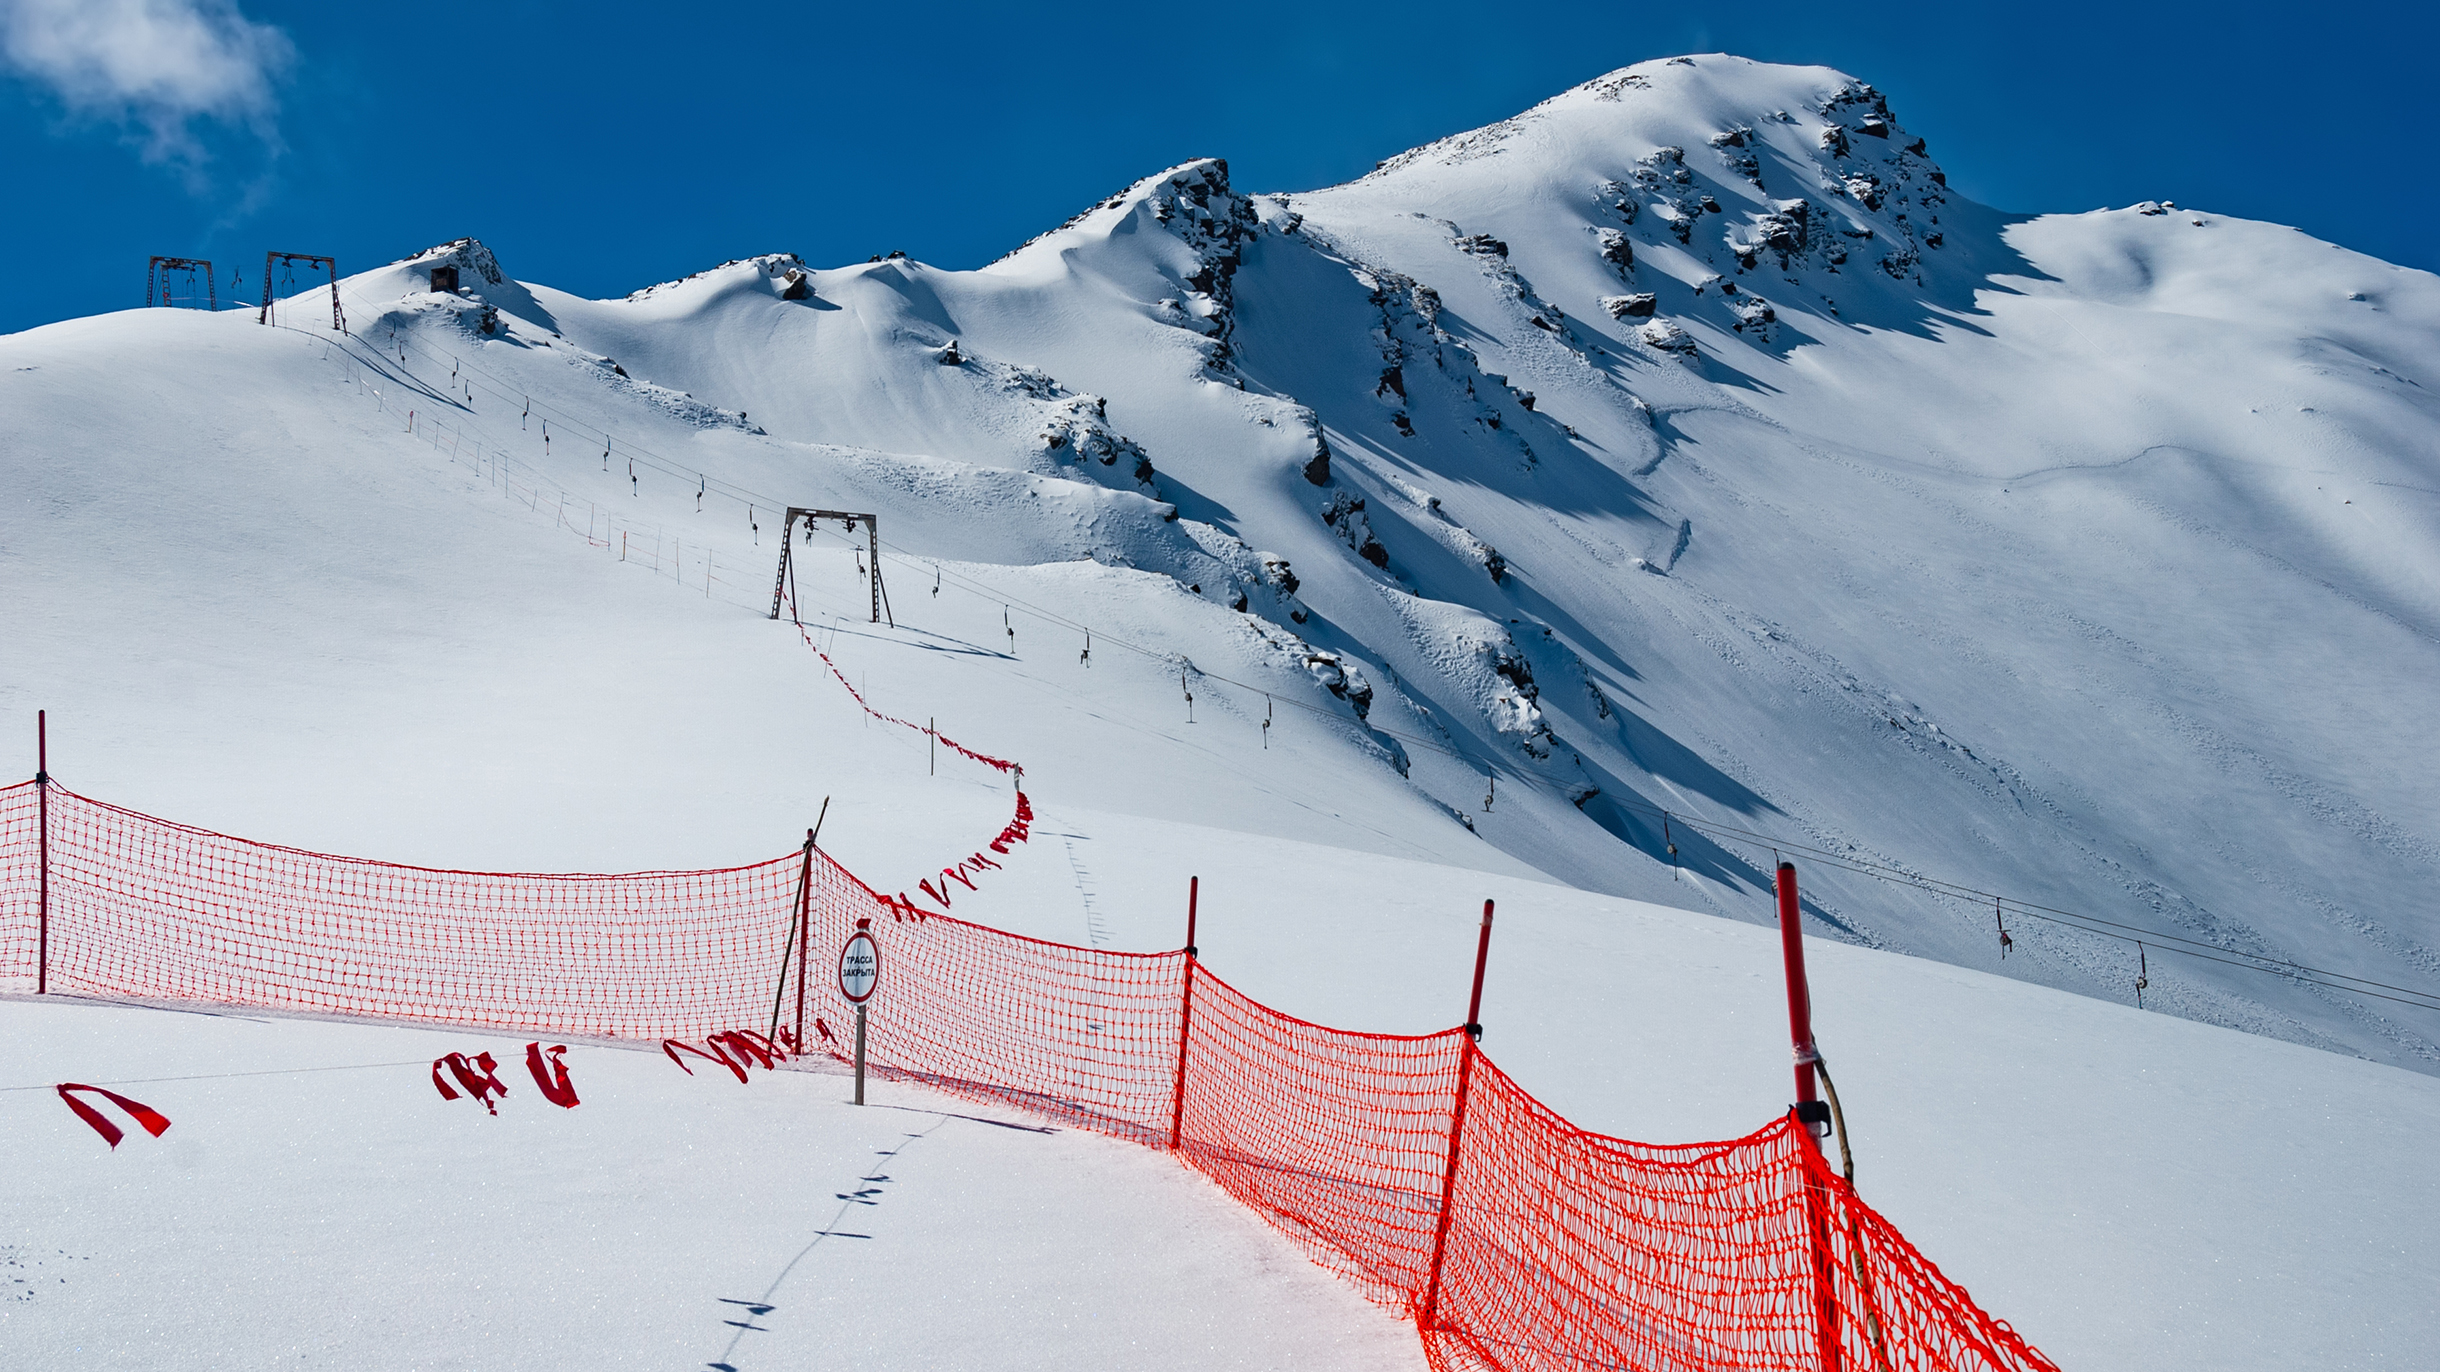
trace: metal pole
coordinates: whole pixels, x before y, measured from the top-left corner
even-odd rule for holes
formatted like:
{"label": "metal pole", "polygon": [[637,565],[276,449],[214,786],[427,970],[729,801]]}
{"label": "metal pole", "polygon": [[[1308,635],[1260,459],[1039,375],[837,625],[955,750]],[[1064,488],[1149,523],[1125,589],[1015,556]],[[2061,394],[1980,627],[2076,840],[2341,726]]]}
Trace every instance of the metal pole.
{"label": "metal pole", "polygon": [[865,1104],[866,1042],[867,1005],[860,1003],[856,1007],[854,1076],[854,1105],[861,1106]]}
{"label": "metal pole", "polygon": [[1433,1247],[1429,1280],[1418,1329],[1425,1332],[1437,1327],[1437,1310],[1447,1238],[1452,1218],[1453,1196],[1472,1070],[1482,1029],[1479,1012],[1494,910],[1493,900],[1485,899],[1483,915],[1456,1090],[1442,1194]]}
{"label": "metal pole", "polygon": [[47,798],[50,781],[47,769],[47,711],[38,711],[38,769],[35,777],[38,803],[38,994],[47,994],[48,928],[49,900],[48,811]]}
{"label": "metal pole", "polygon": [[[784,520],[779,563],[775,581],[773,600],[769,618],[775,621],[779,618],[788,585],[791,568],[791,541],[798,512],[791,507]],[[801,624],[801,613],[797,619]]]}
{"label": "metal pole", "polygon": [[1811,1024],[1809,990],[1801,939],[1799,894],[1796,873],[1792,863],[1782,862],[1777,869],[1777,896],[1793,1054],[1797,1112],[1817,1147],[1829,1131],[1828,1108],[1818,1100],[1814,1065],[1818,1057]]}
{"label": "metal pole", "polygon": [[1817,1347],[1821,1372],[1839,1372],[1842,1362],[1828,1212],[1830,1201],[1821,1177],[1827,1176],[1824,1140],[1830,1129],[1829,1106],[1817,1097],[1816,1068],[1819,1056],[1812,1029],[1809,990],[1803,954],[1798,883],[1794,864],[1782,861],[1775,870],[1797,1098],[1796,1112],[1816,1155],[1805,1160],[1804,1192],[1814,1269]]}
{"label": "metal pole", "polygon": [[878,623],[881,619],[881,585],[878,553],[877,520],[869,518],[865,521],[868,534],[868,549],[871,574],[869,588],[871,607],[870,622]]}
{"label": "metal pole", "polygon": [[1180,1147],[1186,1078],[1186,1056],[1191,1022],[1192,994],[1198,955],[1196,940],[1197,910],[1199,899],[1199,876],[1190,876],[1188,926],[1182,982],[1181,1021],[1173,1100],[1172,1124],[1168,1145],[1173,1152]]}

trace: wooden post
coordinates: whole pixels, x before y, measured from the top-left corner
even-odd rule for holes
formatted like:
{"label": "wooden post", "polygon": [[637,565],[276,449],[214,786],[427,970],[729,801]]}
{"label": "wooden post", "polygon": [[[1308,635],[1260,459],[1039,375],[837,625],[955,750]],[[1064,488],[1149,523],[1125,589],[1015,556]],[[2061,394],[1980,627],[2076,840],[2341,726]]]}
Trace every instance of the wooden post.
{"label": "wooden post", "polygon": [[1180,1148],[1183,1104],[1186,1084],[1186,1058],[1191,1021],[1192,997],[1198,954],[1196,939],[1197,908],[1199,897],[1199,876],[1190,876],[1188,926],[1182,982],[1181,1023],[1174,1085],[1172,1123],[1169,1138],[1169,1149],[1174,1152]]}
{"label": "wooden post", "polygon": [[49,875],[47,798],[50,781],[47,769],[47,711],[38,710],[37,730],[38,740],[38,768],[35,776],[38,806],[38,994],[47,994]]}
{"label": "wooden post", "polygon": [[[789,963],[799,936],[799,927],[807,913],[813,848],[815,831],[809,828],[800,876],[799,899],[791,913],[791,922],[783,941],[783,955],[775,990],[769,1030],[765,1037],[776,1039],[779,1018],[786,988]],[[801,1013],[796,1052],[803,1052]],[[799,976],[801,983],[804,973],[800,963]]]}
{"label": "wooden post", "polygon": [[806,985],[809,978],[809,958],[810,924],[809,913],[811,868],[815,847],[816,830],[809,830],[805,848],[803,872],[795,928],[798,940],[797,951],[798,968],[795,1025],[796,1039],[801,1051],[805,1042],[805,1015]]}
{"label": "wooden post", "polygon": [[1456,1089],[1442,1195],[1433,1246],[1428,1285],[1418,1323],[1419,1331],[1427,1332],[1437,1327],[1437,1310],[1447,1238],[1451,1223],[1454,1187],[1459,1163],[1463,1127],[1470,1090],[1470,1080],[1482,1028],[1478,1017],[1493,918],[1493,900],[1485,899],[1479,942]]}

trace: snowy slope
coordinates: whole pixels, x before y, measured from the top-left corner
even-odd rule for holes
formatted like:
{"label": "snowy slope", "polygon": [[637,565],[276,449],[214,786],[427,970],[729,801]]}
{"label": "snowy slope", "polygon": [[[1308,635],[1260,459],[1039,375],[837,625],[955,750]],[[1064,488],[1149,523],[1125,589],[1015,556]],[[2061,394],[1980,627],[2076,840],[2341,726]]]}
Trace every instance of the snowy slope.
{"label": "snowy slope", "polygon": [[[1067,1131],[1041,1136],[979,1123],[1049,1123],[882,1084],[880,1121],[856,1117],[836,1076],[685,1077],[658,1055],[580,1043],[569,1056],[583,1105],[566,1114],[537,1100],[520,1068],[522,1042],[478,1034],[14,1000],[1,1008],[0,1108],[24,1177],[0,1205],[13,1277],[41,1287],[0,1306],[10,1346],[198,1368],[306,1355],[403,1366],[823,1365],[846,1336],[860,1366],[1110,1365],[1152,1358],[1187,1366],[1416,1366],[1412,1331],[1330,1281],[1198,1178],[1155,1151]],[[2440,1260],[2440,1187],[2419,1162],[2440,1119],[2440,1084],[2425,1076],[1895,955],[1820,942],[1811,950],[1820,1032],[1855,1132],[1860,1189],[1951,1275],[2068,1369],[2416,1367],[2440,1329],[2429,1273]],[[1405,1032],[1447,1025],[1464,1002],[1475,915],[1453,892],[1500,902],[1484,1010],[1488,1049],[1541,1098],[1587,1124],[1643,1137],[1706,1138],[1739,1131],[1783,1106],[1787,1063],[1774,934],[1708,916],[1346,850],[1069,810],[1017,852],[991,911],[1024,932],[1121,948],[1175,943],[1186,864],[1205,875],[1199,940],[1213,968],[1294,1014]],[[159,1142],[134,1134],[113,1154],[47,1091],[52,1080],[114,1083],[175,1121]],[[511,1093],[496,1120],[431,1092],[429,1057],[482,1046],[501,1058]],[[875,1170],[893,1179],[855,1224],[840,1222],[838,1195]],[[734,1346],[737,1298],[777,1307]],[[824,1229],[873,1235],[843,1255]],[[842,1335],[846,1310],[880,1317]],[[868,1160],[922,1133],[879,1170]]]}
{"label": "snowy slope", "polygon": [[[2159,206],[2019,220],[1953,197],[1871,92],[1839,73],[1705,57],[1635,67],[1313,195],[1245,196],[1212,160],[1154,175],[980,272],[753,258],[607,303],[517,283],[471,241],[347,279],[348,339],[317,328],[311,293],[265,330],[247,313],[126,312],[0,337],[0,706],[54,711],[54,772],[85,794],[273,841],[442,865],[555,870],[720,865],[789,849],[830,799],[823,844],[880,887],[905,888],[1005,822],[1007,781],[864,718],[770,606],[776,503],[877,512],[896,627],[867,625],[857,544],[825,526],[799,569],[807,624],[879,706],[1021,763],[1043,823],[959,914],[1072,942],[1167,946],[1186,872],[1213,883],[1220,927],[1315,941],[1304,975],[1266,981],[1250,948],[1225,972],[1289,1011],[1367,1028],[1418,1030],[1456,1020],[1471,902],[1502,898],[1493,1048],[1526,1085],[1587,1126],[1652,1139],[1741,1133],[1784,1103],[1767,937],[1690,915],[1625,916],[1620,894],[1758,922],[1769,846],[1659,830],[1652,806],[2033,900],[2413,987],[2434,982],[2429,695],[2439,566],[2426,373],[2440,353],[2436,283],[2283,229]],[[1935,960],[1823,953],[1826,1046],[1872,1111],[1863,1191],[1981,1299],[2069,1366],[2396,1365],[2432,1338],[2428,1196],[2401,1150],[2432,1127],[2430,1079],[2100,1003],[2132,999],[2133,947],[2013,918],[2017,952],[1998,962],[1988,905],[1939,900],[1804,860],[1811,909],[1831,937]],[[2151,952],[2148,1008],[2429,1071],[2440,1029],[2431,1013]],[[423,289],[440,261],[460,265],[463,297]]]}
{"label": "snowy slope", "polygon": [[[2433,877],[2433,787],[2414,707],[2431,667],[2439,580],[2426,388],[2440,306],[2433,280],[2268,226],[2157,206],[2022,220],[1963,201],[1872,90],[1838,73],[1705,56],[1614,72],[1507,122],[1403,155],[1356,184],[1303,196],[1242,196],[1210,160],[1147,179],[979,273],[893,260],[828,271],[757,258],[606,303],[540,289],[504,304],[630,371],[743,414],[777,440],[846,445],[1064,478],[1055,552],[996,515],[901,543],[921,553],[1016,561],[1075,555],[1162,572],[1352,665],[1390,736],[1445,747],[1379,754],[1453,824],[1562,882],[1653,897],[1674,883],[1656,810],[1690,813],[1911,872],[2392,984],[2425,985],[2440,965],[2415,894]],[[2400,1062],[2432,1062],[2429,1014],[2196,962],[2163,979],[2155,1002],[2173,1012]],[[1826,924],[1859,941],[1982,966],[1998,952],[1989,909],[1837,876],[1816,888]],[[2034,928],[2007,971],[2094,994],[2128,995],[2138,959],[2128,943]],[[1713,909],[1749,914],[1765,851],[1681,843]],[[1152,495],[1182,518],[1117,534],[1121,498]],[[361,284],[374,301],[413,286],[412,266]],[[937,484],[915,526],[941,517]]]}
{"label": "snowy slope", "polygon": [[[858,1111],[837,1075],[683,1076],[659,1054],[576,1045],[566,1057],[581,1104],[565,1112],[540,1099],[523,1067],[523,1044],[463,1033],[157,1012],[106,1005],[5,1003],[10,1087],[49,1070],[82,1081],[174,1077],[117,1088],[171,1118],[158,1141],[134,1131],[112,1151],[44,1086],[0,1092],[0,1109],[22,1167],[0,1253],[0,1328],[13,1364],[219,1368],[293,1364],[396,1368],[1018,1367],[1126,1366],[1156,1349],[1164,1364],[1208,1368],[1421,1368],[1411,1333],[1297,1255],[1222,1193],[1149,1151],[896,1084],[875,1085]],[[509,1089],[495,1116],[432,1090],[431,1057],[490,1050]]]}

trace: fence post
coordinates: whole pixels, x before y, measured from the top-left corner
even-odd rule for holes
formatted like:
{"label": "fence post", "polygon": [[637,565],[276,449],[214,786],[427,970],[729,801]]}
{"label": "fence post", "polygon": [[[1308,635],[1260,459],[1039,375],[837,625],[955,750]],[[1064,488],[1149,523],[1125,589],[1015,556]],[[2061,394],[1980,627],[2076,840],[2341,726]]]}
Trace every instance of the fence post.
{"label": "fence post", "polygon": [[38,710],[37,724],[38,746],[38,765],[35,777],[38,806],[38,994],[47,994],[48,928],[49,900],[48,808],[47,799],[50,780],[47,769],[47,711]]}
{"label": "fence post", "polygon": [[1804,1197],[1811,1254],[1819,1365],[1823,1372],[1839,1372],[1842,1362],[1828,1211],[1831,1201],[1823,1179],[1828,1174],[1823,1142],[1830,1125],[1828,1104],[1818,1098],[1815,1067],[1820,1058],[1811,1026],[1809,988],[1801,939],[1799,892],[1794,864],[1782,861],[1775,872],[1797,1098],[1794,1110],[1814,1154],[1802,1162]]}
{"label": "fence post", "polygon": [[1191,1016],[1194,975],[1197,963],[1196,926],[1200,876],[1190,876],[1188,924],[1182,985],[1181,1018],[1169,1145],[1170,1151],[1177,1151],[1181,1143],[1182,1114],[1186,1083],[1186,1058]]}
{"label": "fence post", "polygon": [[1801,939],[1799,892],[1793,863],[1781,862],[1777,869],[1777,898],[1793,1055],[1797,1114],[1817,1148],[1830,1131],[1828,1105],[1818,1099],[1814,1063],[1819,1059],[1811,1026],[1809,988]]}
{"label": "fence post", "polygon": [[1426,1293],[1418,1322],[1419,1332],[1427,1333],[1437,1327],[1437,1301],[1440,1290],[1446,1243],[1452,1217],[1452,1205],[1472,1070],[1482,1029],[1478,1016],[1493,917],[1494,901],[1485,899],[1484,908],[1460,1062],[1444,1178]]}
{"label": "fence post", "polygon": [[[774,989],[774,1000],[767,1037],[777,1040],[780,1016],[786,990],[789,966],[798,938],[798,927],[805,914],[806,893],[810,883],[810,863],[814,831],[809,830],[804,852],[804,862],[800,874],[800,897],[791,914],[791,922],[783,938],[781,963]],[[794,1052],[802,1053],[801,1027]],[[799,976],[801,982],[803,973],[800,967]]]}
{"label": "fence post", "polygon": [[799,1053],[805,1050],[805,1008],[806,986],[809,976],[809,948],[810,944],[809,913],[811,870],[815,846],[815,830],[809,830],[805,846],[796,924],[798,939],[797,959],[796,1038]]}

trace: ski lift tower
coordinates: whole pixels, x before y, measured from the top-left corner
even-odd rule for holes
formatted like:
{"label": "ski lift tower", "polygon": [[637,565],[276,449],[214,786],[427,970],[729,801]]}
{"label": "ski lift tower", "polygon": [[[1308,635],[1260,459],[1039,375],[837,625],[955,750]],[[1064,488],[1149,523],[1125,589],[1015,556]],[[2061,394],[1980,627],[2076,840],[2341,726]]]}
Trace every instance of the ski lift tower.
{"label": "ski lift tower", "polygon": [[267,252],[263,279],[264,285],[261,309],[257,319],[259,324],[270,325],[274,316],[273,266],[282,262],[289,265],[288,284],[293,284],[293,264],[300,261],[307,264],[309,272],[317,267],[328,270],[334,330],[347,332],[338,292],[335,259],[330,257],[291,253]]}
{"label": "ski lift tower", "polygon": [[[791,582],[793,536],[799,520],[804,522],[808,538],[818,520],[840,519],[846,533],[853,535],[860,523],[866,533],[870,567],[869,590],[871,602],[871,622],[881,622],[888,611],[886,590],[883,584],[878,551],[877,518],[870,513],[791,507],[787,510],[770,619],[778,619]],[[894,629],[893,614],[888,621]]]}
{"label": "ski lift tower", "polygon": [[169,306],[173,304],[171,273],[185,271],[190,276],[188,298],[191,306],[193,277],[199,268],[207,291],[208,310],[217,311],[216,290],[212,262],[208,259],[153,255],[148,270],[147,305]]}

